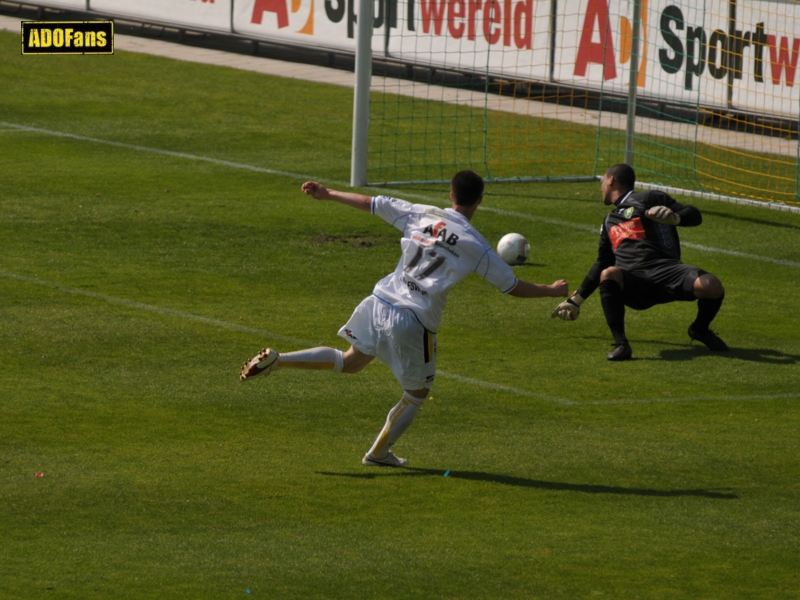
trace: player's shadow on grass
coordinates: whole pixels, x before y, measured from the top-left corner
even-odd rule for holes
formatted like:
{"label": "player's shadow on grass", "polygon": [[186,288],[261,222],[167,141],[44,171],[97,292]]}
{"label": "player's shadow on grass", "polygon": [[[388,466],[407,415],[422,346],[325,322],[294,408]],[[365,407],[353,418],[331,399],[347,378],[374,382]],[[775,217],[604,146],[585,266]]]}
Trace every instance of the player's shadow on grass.
{"label": "player's shadow on grass", "polygon": [[[494,474],[482,472],[460,471],[453,471],[448,474],[449,479],[463,479],[473,481],[482,481],[507,485],[553,491],[561,491],[597,494],[627,495],[653,497],[678,497],[689,496],[727,500],[738,499],[738,495],[731,493],[701,489],[664,490],[597,485],[563,483]],[[440,469],[428,469],[407,467],[402,469],[384,468],[379,468],[368,473],[346,473],[316,472],[320,475],[329,476],[349,477],[359,479],[373,479],[381,477],[402,477],[431,476],[442,477],[444,472]]]}

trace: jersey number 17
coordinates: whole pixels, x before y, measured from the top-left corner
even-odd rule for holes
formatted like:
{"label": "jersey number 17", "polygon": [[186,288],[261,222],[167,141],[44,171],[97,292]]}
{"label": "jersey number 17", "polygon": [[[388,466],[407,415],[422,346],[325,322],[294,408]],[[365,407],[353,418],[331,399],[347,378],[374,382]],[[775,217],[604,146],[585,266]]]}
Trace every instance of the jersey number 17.
{"label": "jersey number 17", "polygon": [[428,277],[440,267],[445,261],[445,257],[439,254],[432,249],[425,250],[420,246],[418,246],[415,254],[411,260],[404,268],[404,272],[419,281]]}

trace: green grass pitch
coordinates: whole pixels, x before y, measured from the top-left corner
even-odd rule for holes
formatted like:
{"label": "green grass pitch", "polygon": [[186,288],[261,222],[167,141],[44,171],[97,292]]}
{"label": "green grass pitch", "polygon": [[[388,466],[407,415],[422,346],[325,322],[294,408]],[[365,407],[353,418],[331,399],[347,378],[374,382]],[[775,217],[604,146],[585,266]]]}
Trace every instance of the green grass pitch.
{"label": "green grass pitch", "polygon": [[[352,90],[120,52],[112,57],[22,57],[17,34],[0,34],[0,366],[0,598],[664,598],[797,598],[800,593],[800,348],[797,284],[800,274],[800,216],[696,200],[706,219],[701,227],[683,231],[684,259],[720,276],[728,295],[714,327],[733,350],[715,357],[685,335],[695,305],[673,304],[630,315],[628,328],[636,360],[618,365],[605,361],[610,342],[597,295],[588,300],[578,323],[550,319],[554,301],[505,298],[475,275],[453,290],[439,336],[439,378],[421,414],[396,447],[412,468],[386,471],[363,468],[360,461],[401,392],[388,369],[376,363],[357,376],[286,372],[244,383],[237,380],[240,364],[265,344],[286,351],[317,343],[345,347],[335,332],[377,280],[394,268],[398,255],[397,232],[381,220],[333,203],[319,203],[298,192],[305,175],[330,183],[348,180]],[[603,214],[598,185],[491,186],[474,222],[491,242],[510,230],[528,235],[533,247],[530,263],[516,269],[520,277],[545,284],[564,276],[574,290],[593,261]],[[404,190],[406,194],[441,202],[447,190],[431,187]]]}

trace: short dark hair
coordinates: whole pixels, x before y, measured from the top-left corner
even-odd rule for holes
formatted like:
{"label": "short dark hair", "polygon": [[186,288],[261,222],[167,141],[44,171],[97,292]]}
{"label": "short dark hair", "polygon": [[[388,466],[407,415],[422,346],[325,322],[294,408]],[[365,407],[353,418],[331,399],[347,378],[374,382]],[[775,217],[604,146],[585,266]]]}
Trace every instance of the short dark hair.
{"label": "short dark hair", "polygon": [[631,190],[635,187],[636,176],[633,168],[626,164],[622,163],[623,164],[617,164],[611,167],[607,170],[606,174],[613,177],[624,187]]}
{"label": "short dark hair", "polygon": [[471,170],[463,170],[456,173],[451,180],[451,189],[456,205],[468,208],[473,206],[481,199],[484,189],[484,182],[482,177],[477,173]]}

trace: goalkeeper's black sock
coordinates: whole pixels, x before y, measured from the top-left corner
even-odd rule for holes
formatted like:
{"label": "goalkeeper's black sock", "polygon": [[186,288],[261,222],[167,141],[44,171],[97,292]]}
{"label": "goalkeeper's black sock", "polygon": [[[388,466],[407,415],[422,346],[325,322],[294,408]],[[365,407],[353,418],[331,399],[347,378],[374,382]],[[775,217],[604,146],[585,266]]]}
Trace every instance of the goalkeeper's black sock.
{"label": "goalkeeper's black sock", "polygon": [[724,299],[724,292],[721,297],[716,299],[710,299],[704,298],[698,299],[698,313],[696,319],[692,325],[692,330],[699,334],[702,334],[708,331],[710,324],[717,314]]}
{"label": "goalkeeper's black sock", "polygon": [[622,288],[614,279],[606,279],[600,283],[599,287],[602,307],[609,327],[617,345],[627,343],[627,339],[625,335],[625,307]]}

